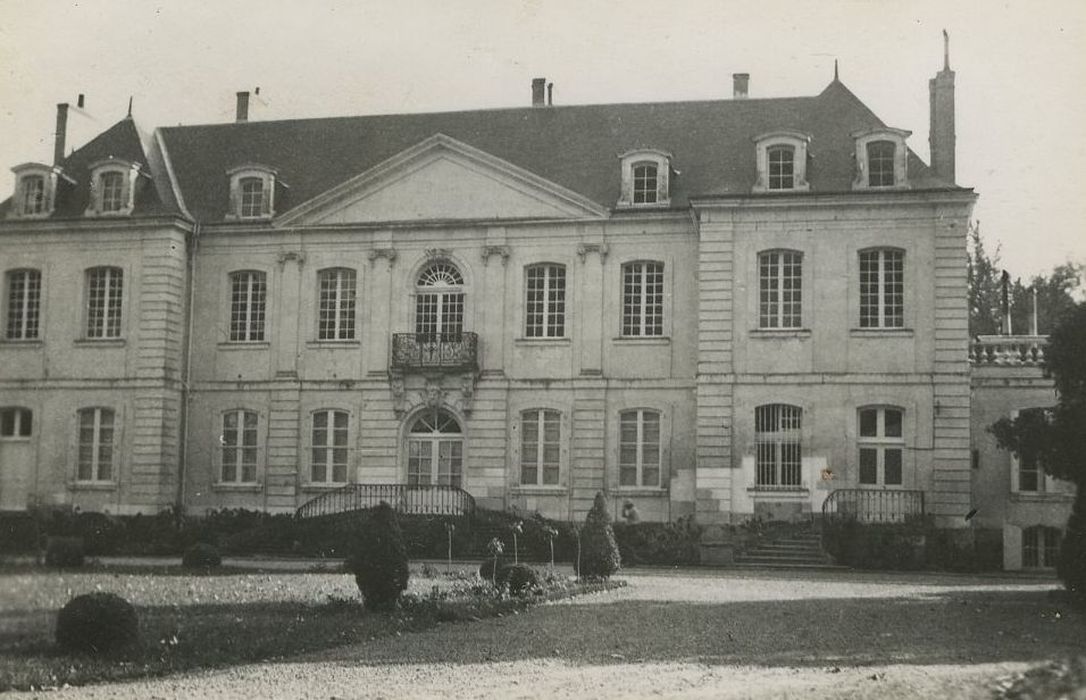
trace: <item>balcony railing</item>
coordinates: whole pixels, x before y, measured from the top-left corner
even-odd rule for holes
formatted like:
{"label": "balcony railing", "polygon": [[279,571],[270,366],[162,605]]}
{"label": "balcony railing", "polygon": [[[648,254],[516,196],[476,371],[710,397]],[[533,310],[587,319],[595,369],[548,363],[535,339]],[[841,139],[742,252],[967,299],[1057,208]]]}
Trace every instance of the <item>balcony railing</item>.
{"label": "balcony railing", "polygon": [[426,334],[398,333],[393,335],[391,368],[401,370],[432,369],[467,370],[475,370],[478,366],[478,336],[474,333],[465,332],[456,334]]}
{"label": "balcony railing", "polygon": [[1048,341],[1048,336],[996,335],[981,335],[971,342],[969,352],[969,362],[975,366],[1042,366],[1044,358],[1044,349]]}
{"label": "balcony railing", "polygon": [[886,490],[840,489],[832,491],[823,503],[822,510],[823,517],[829,520],[841,520],[852,519],[865,523],[901,523],[924,515],[924,492],[919,490]]}
{"label": "balcony railing", "polygon": [[362,484],[350,484],[322,494],[299,507],[296,512],[297,518],[310,518],[357,511],[375,507],[384,500],[399,513],[413,514],[464,516],[473,514],[475,507],[475,502],[471,494],[457,487],[445,485]]}

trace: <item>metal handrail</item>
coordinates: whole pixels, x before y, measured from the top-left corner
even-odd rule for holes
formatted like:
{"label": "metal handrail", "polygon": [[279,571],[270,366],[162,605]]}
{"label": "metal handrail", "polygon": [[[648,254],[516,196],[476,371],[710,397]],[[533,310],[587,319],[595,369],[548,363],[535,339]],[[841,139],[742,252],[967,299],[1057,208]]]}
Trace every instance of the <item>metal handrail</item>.
{"label": "metal handrail", "polygon": [[478,334],[468,332],[452,334],[431,334],[395,333],[392,337],[391,367],[395,369],[478,369]]}
{"label": "metal handrail", "polygon": [[398,513],[461,516],[474,514],[476,502],[470,493],[456,486],[429,484],[410,485],[404,484],[349,484],[321,494],[311,499],[296,510],[296,517],[303,519],[351,512],[373,508],[383,501],[390,504]]}
{"label": "metal handrail", "polygon": [[831,492],[822,505],[823,518],[830,521],[852,519],[866,523],[899,523],[918,517],[922,518],[925,513],[925,493],[921,490],[887,489],[839,489]]}

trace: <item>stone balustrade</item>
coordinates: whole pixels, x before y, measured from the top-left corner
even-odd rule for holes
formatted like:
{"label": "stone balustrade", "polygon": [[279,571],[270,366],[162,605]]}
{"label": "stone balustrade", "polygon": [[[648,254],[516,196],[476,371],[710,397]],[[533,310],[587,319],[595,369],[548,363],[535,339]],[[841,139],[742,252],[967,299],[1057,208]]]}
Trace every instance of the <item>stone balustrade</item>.
{"label": "stone balustrade", "polygon": [[1043,365],[1045,347],[1048,341],[1048,336],[1016,335],[979,335],[969,345],[969,362],[975,366],[1039,366]]}

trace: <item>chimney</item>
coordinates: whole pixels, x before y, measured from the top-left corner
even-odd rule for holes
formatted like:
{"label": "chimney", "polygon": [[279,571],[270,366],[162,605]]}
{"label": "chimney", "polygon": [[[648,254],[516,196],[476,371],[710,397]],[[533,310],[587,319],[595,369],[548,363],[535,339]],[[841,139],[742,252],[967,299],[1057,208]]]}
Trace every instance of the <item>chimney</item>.
{"label": "chimney", "polygon": [[930,104],[929,144],[931,165],[936,175],[952,185],[955,181],[955,110],[954,85],[955,75],[949,66],[949,37],[944,29],[944,67],[929,82]]}
{"label": "chimney", "polygon": [[547,105],[552,107],[553,103],[553,90],[554,84],[552,82],[547,84]]}
{"label": "chimney", "polygon": [[536,107],[545,106],[545,98],[546,78],[534,78],[532,81],[532,106]]}
{"label": "chimney", "polygon": [[250,93],[247,91],[237,91],[236,116],[236,122],[248,122],[248,112]]}
{"label": "chimney", "polygon": [[750,77],[748,73],[733,73],[733,99],[746,99],[748,96],[749,80]]}
{"label": "chimney", "polygon": [[57,108],[55,137],[54,152],[54,165],[60,165],[65,156],[66,140],[66,133],[69,105],[68,103],[58,103]]}

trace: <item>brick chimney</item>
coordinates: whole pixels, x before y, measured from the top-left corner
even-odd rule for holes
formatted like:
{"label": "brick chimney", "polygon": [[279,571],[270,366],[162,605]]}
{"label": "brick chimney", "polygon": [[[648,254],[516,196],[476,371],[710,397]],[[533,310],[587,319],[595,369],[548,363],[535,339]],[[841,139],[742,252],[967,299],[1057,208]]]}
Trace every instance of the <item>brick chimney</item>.
{"label": "brick chimney", "polygon": [[247,91],[240,91],[236,93],[237,97],[236,110],[236,122],[246,122],[248,119],[248,114],[250,93]]}
{"label": "brick chimney", "polygon": [[944,67],[929,82],[930,104],[930,117],[929,140],[931,165],[936,175],[949,183],[955,183],[955,152],[956,148],[955,123],[955,102],[954,91],[955,73],[949,68],[949,37],[944,29]]}
{"label": "brick chimney", "polygon": [[66,140],[66,130],[68,117],[69,103],[58,103],[57,108],[53,164],[58,165],[62,162],[65,156]]}
{"label": "brick chimney", "polygon": [[537,107],[545,106],[546,78],[534,78],[532,81],[532,106]]}
{"label": "brick chimney", "polygon": [[746,99],[748,96],[749,81],[750,75],[747,73],[733,73],[733,99]]}

